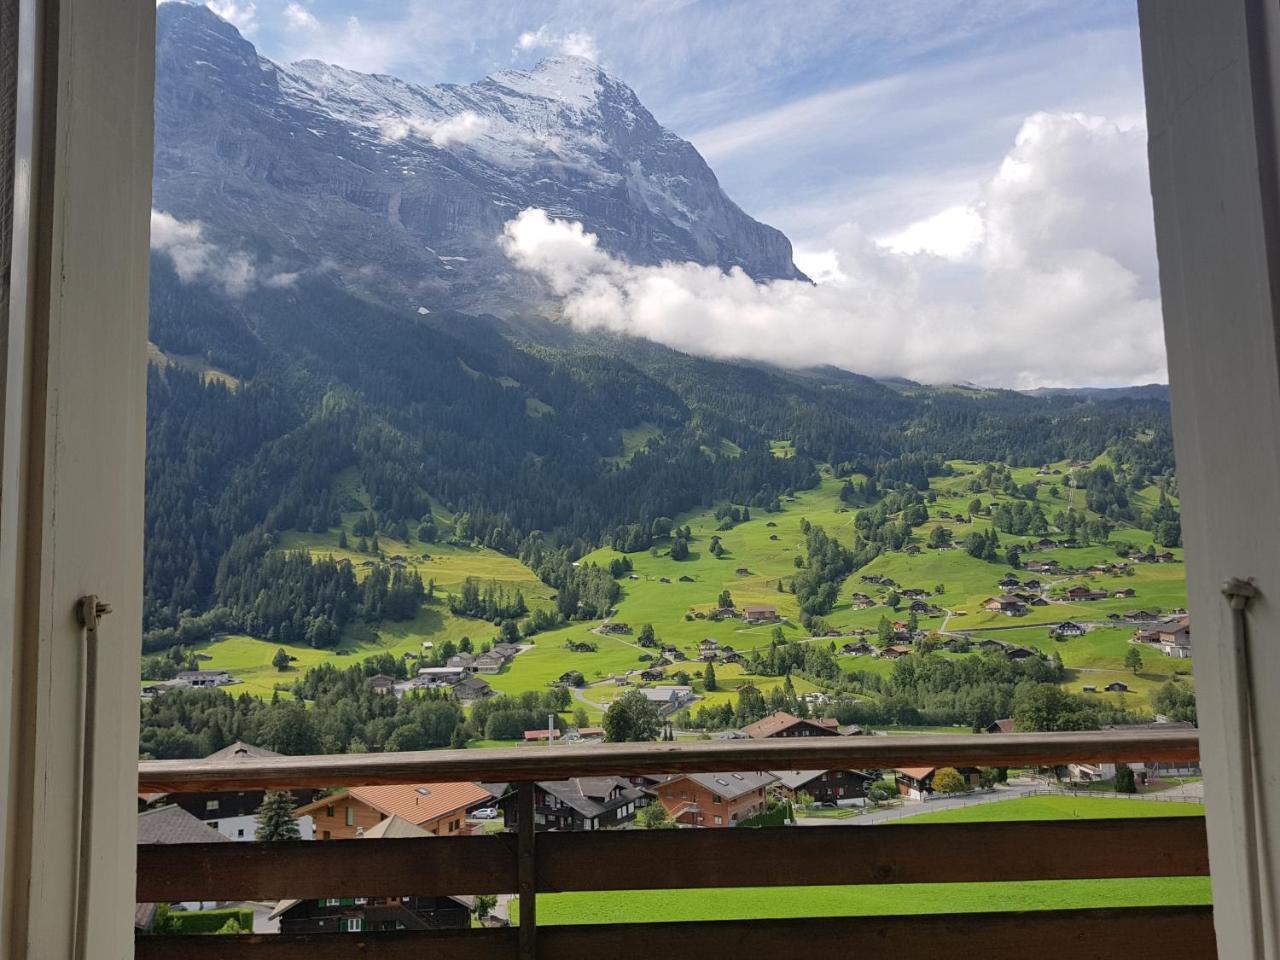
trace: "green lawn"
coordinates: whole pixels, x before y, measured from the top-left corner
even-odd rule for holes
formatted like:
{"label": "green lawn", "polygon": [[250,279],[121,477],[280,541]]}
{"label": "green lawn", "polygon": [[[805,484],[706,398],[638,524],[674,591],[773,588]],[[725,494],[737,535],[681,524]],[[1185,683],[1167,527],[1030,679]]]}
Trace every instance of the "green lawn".
{"label": "green lawn", "polygon": [[[1203,905],[1211,903],[1209,877],[1062,881],[846,886],[714,888],[699,890],[647,890],[601,893],[579,892],[538,895],[538,921],[544,925],[851,916],[874,916],[1171,905]],[[509,908],[513,922],[518,922],[518,902],[512,901]],[[876,829],[850,826],[844,829]]]}
{"label": "green lawn", "polygon": [[1031,821],[1073,819],[1124,819],[1203,815],[1203,804],[1187,802],[1171,802],[1094,797],[1055,796],[1046,795],[1010,799],[923,813],[889,822],[895,824]]}

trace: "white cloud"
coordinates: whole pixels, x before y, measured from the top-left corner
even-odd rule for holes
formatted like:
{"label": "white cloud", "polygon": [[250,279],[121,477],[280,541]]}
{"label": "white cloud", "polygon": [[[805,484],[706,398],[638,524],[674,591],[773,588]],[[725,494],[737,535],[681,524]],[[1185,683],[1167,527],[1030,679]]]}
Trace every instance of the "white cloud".
{"label": "white cloud", "polygon": [[258,25],[256,19],[257,12],[255,3],[251,0],[206,0],[206,6],[218,16],[235,26],[243,36],[249,37],[256,33]]}
{"label": "white cloud", "polygon": [[523,52],[551,49],[564,55],[581,57],[593,61],[599,61],[599,52],[593,35],[585,31],[573,31],[562,34],[556,33],[546,23],[534,31],[526,31],[520,34],[515,45],[515,50]]}
{"label": "white cloud", "polygon": [[222,289],[227,295],[235,297],[243,296],[259,284],[272,288],[291,287],[299,277],[297,273],[263,271],[249,254],[239,251],[227,252],[205,238],[203,224],[199,221],[183,221],[153,208],[151,212],[150,246],[151,250],[168,255],[182,283],[205,282]]}
{"label": "white cloud", "polygon": [[433,145],[443,148],[455,143],[465,144],[477,139],[489,128],[490,120],[472,111],[463,111],[457,115],[440,119],[431,119],[415,116],[390,116],[379,118],[375,122],[383,137],[389,140],[403,140],[411,134],[430,141]]}
{"label": "white cloud", "polygon": [[540,276],[561,299],[564,317],[576,326],[644,336],[690,352],[803,366],[830,363],[872,375],[903,375],[934,384],[964,381],[1018,387],[1045,385],[1112,385],[1165,379],[1150,200],[1145,168],[1145,132],[1140,126],[1075,114],[1037,114],[1024,120],[1013,147],[970,204],[923,219],[899,235],[878,243],[853,223],[830,232],[825,248],[806,250],[800,258],[823,282],[813,285],[791,280],[757,285],[746,274],[688,263],[636,267],[609,256],[580,224],[550,219],[542,210],[528,209],[506,224],[500,243],[515,264]]}
{"label": "white cloud", "polygon": [[902,230],[879,241],[889,249],[901,254],[927,253],[950,259],[962,259],[973,252],[982,241],[985,230],[985,224],[979,212],[972,206],[952,206],[924,219],[911,224]]}
{"label": "white cloud", "polygon": [[319,29],[320,23],[312,13],[299,3],[295,2],[289,2],[282,13],[286,23],[290,28],[300,30],[314,30]]}

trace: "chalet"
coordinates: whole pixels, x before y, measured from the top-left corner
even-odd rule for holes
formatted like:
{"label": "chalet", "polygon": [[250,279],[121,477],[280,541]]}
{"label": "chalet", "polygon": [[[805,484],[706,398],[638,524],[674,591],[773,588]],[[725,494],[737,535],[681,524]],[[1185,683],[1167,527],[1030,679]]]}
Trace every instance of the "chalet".
{"label": "chalet", "polygon": [[1037,652],[1033,649],[1022,647],[1014,647],[1006,650],[1005,654],[1007,659],[1012,662],[1022,662],[1037,656]]}
{"label": "chalet", "polygon": [[521,647],[515,644],[501,643],[493,644],[493,646],[489,652],[508,660],[514,657],[521,652]]}
{"label": "chalet", "polygon": [[650,702],[657,707],[659,715],[664,717],[675,712],[695,699],[692,687],[685,685],[662,685],[651,687],[639,688],[639,692]]}
{"label": "chalet", "polygon": [[1032,578],[1023,581],[1022,585],[1024,589],[1037,591],[1042,588],[1042,584],[1040,580]]}
{"label": "chalet", "polygon": [[473,677],[456,684],[453,688],[453,697],[460,703],[467,704],[498,695],[497,691],[493,690],[489,683],[477,677]]}
{"label": "chalet", "polygon": [[523,741],[527,743],[540,742],[551,742],[560,739],[563,734],[557,729],[551,729],[536,729],[523,731]]}
{"label": "chalet", "polygon": [[1157,631],[1157,641],[1161,651],[1165,656],[1182,659],[1191,657],[1191,633],[1189,617],[1182,619],[1161,627]]}
{"label": "chalet", "polygon": [[[622,777],[607,776],[555,781],[543,781],[534,783],[534,829],[576,832],[621,827],[634,821],[636,810],[645,797],[644,791]],[[513,789],[499,800],[499,805],[504,812],[505,825],[510,828],[519,822],[517,795]]]}
{"label": "chalet", "polygon": [[745,618],[748,622],[774,622],[779,620],[779,616],[776,607],[772,606],[757,606],[749,605],[744,607],[743,611]]}
{"label": "chalet", "polygon": [[588,641],[570,641],[566,643],[566,647],[570,652],[579,653],[592,653],[596,651],[596,645]]}
{"label": "chalet", "polygon": [[994,721],[985,728],[985,732],[989,734],[1008,733],[1012,733],[1016,731],[1016,725],[1014,720],[1010,718],[1005,718]]}
{"label": "chalet", "polygon": [[429,667],[419,669],[416,675],[417,679],[437,685],[453,685],[467,679],[468,671],[461,667],[446,667]]}
{"label": "chalet", "polygon": [[1117,599],[1124,598],[1131,598],[1136,596],[1136,591],[1132,588],[1127,587],[1112,591],[1112,596]]}
{"label": "chalet", "polygon": [[174,679],[192,688],[203,688],[223,686],[237,682],[235,678],[226,670],[198,670],[196,671],[179,671]]}
{"label": "chalet", "polygon": [[1058,570],[1060,566],[1056,560],[1050,559],[1032,560],[1026,563],[1026,568],[1028,571],[1044,573],[1051,573]]}
{"label": "chalet", "polygon": [[460,835],[470,831],[465,822],[469,811],[489,804],[493,799],[492,792],[475,783],[456,782],[452,783],[409,784],[351,787],[302,805],[294,811],[297,816],[309,815],[314,819],[316,836],[321,839],[356,839],[392,816],[397,816],[435,836]]}
{"label": "chalet", "polygon": [[1097,690],[1096,685],[1083,685],[1081,692],[1085,694],[1096,694]]}
{"label": "chalet", "polygon": [[1067,589],[1066,594],[1067,599],[1074,601],[1093,601],[1101,599],[1105,599],[1108,595],[1106,592],[1096,591],[1087,586],[1081,585],[1075,585]]}
{"label": "chalet", "polygon": [[928,603],[922,600],[913,600],[909,607],[909,611],[918,614],[929,614],[932,608]]}
{"label": "chalet", "polygon": [[745,662],[745,658],[739,653],[734,652],[722,653],[721,660],[725,663],[732,663],[741,664]]}
{"label": "chalet", "polygon": [[1050,636],[1056,638],[1077,637],[1082,636],[1087,632],[1087,628],[1082,624],[1072,621],[1065,621],[1050,629]]}
{"label": "chalet", "polygon": [[901,645],[892,645],[881,650],[879,656],[884,659],[892,660],[896,660],[908,655],[912,652],[910,647]]}
{"label": "chalet", "polygon": [[1034,606],[1047,606],[1049,602],[1042,596],[1037,595],[1029,601],[1029,605]]}
{"label": "chalet", "polygon": [[997,584],[1000,588],[1007,590],[1011,588],[1020,586],[1021,582],[1018,577],[1011,575],[1006,575],[999,580]]}
{"label": "chalet", "polygon": [[[895,769],[895,781],[899,794],[910,799],[925,800],[934,793],[933,778],[939,768],[933,766]],[[980,784],[980,770],[972,767],[957,767],[957,771],[970,789],[976,787]]]}
{"label": "chalet", "polygon": [[[359,933],[378,931],[466,929],[470,927],[474,899],[461,896],[420,896],[413,895],[280,901],[267,919],[278,921],[280,934]],[[362,833],[361,839],[428,837],[429,832],[403,818],[394,815]]]}
{"label": "chalet", "polygon": [[1059,545],[1064,548],[1075,549],[1079,547],[1080,545],[1078,541],[1072,538],[1062,540]]}
{"label": "chalet", "polygon": [[[239,841],[254,841],[257,825],[256,813],[264,798],[266,791],[260,789],[236,791],[189,791],[139,795],[140,805],[152,807],[166,805],[181,809],[228,839]],[[223,764],[281,757],[281,754],[241,741],[237,741],[205,757],[202,762],[213,764]],[[305,804],[315,796],[314,789],[293,790],[294,799]],[[298,823],[302,839],[311,839],[311,820],[303,817]]]}
{"label": "chalet", "polygon": [[713,638],[705,638],[698,643],[699,655],[704,657],[708,654],[711,654],[713,659],[719,648],[719,642]]}
{"label": "chalet", "polygon": [[918,588],[905,588],[900,591],[901,596],[914,599],[926,599],[930,594],[926,590]]}
{"label": "chalet", "polygon": [[1177,561],[1175,555],[1168,551],[1166,551],[1156,555],[1156,562],[1163,563],[1172,563]]}
{"label": "chalet", "polygon": [[1123,619],[1129,622],[1146,622],[1156,620],[1158,616],[1157,612],[1146,610],[1130,610],[1123,613]]}
{"label": "chalet", "polygon": [[601,625],[598,629],[600,633],[611,634],[628,634],[632,632],[632,628],[628,623],[615,621],[612,621]]}
{"label": "chalet", "polygon": [[640,675],[641,681],[652,681],[659,682],[663,680],[665,676],[664,672],[659,669],[648,669],[641,671]]}
{"label": "chalet", "polygon": [[1160,631],[1158,627],[1151,629],[1140,629],[1134,632],[1130,640],[1132,643],[1153,645],[1158,643],[1160,638]]}
{"label": "chalet", "polygon": [[977,643],[977,649],[981,652],[1003,651],[1006,645],[994,639],[984,638]]}
{"label": "chalet", "polygon": [[673,819],[685,825],[713,828],[733,827],[740,821],[762,814],[767,809],[767,789],[778,780],[774,774],[765,772],[737,772],[733,773],[704,773],[678,775],[658,785],[653,792]]}
{"label": "chalet", "polygon": [[1047,549],[1051,549],[1057,547],[1057,542],[1051,538],[1043,537],[1033,542],[1031,545],[1034,549],[1038,549],[1042,550]]}
{"label": "chalet", "polygon": [[854,604],[857,609],[866,609],[876,606],[876,600],[864,595],[854,599]]}
{"label": "chalet", "polygon": [[470,670],[475,662],[476,658],[474,654],[467,652],[459,652],[449,658],[446,662],[445,666],[451,668],[462,670]]}
{"label": "chalet", "polygon": [[1018,597],[1005,595],[997,598],[990,598],[982,604],[985,611],[1001,613],[1007,616],[1023,616],[1027,611],[1027,604]]}
{"label": "chalet", "polygon": [[506,659],[491,651],[477,657],[473,664],[473,668],[477,673],[484,674],[498,674],[506,663]]}
{"label": "chalet", "polygon": [[1128,692],[1129,688],[1128,684],[1122,681],[1114,681],[1105,686],[1104,690],[1108,692]]}
{"label": "chalet", "polygon": [[806,737],[813,736],[839,736],[837,728],[819,720],[800,718],[784,711],[778,711],[742,728],[744,733],[754,739]]}
{"label": "chalet", "polygon": [[815,802],[838,804],[842,801],[856,800],[865,797],[869,786],[876,778],[871,772],[856,770],[818,770],[798,771],[776,770],[771,772],[777,779],[777,785],[786,796],[793,801],[802,793],[809,795]]}
{"label": "chalet", "polygon": [[396,681],[395,678],[384,674],[377,674],[368,678],[368,683],[374,693],[381,694],[394,694],[394,690]]}

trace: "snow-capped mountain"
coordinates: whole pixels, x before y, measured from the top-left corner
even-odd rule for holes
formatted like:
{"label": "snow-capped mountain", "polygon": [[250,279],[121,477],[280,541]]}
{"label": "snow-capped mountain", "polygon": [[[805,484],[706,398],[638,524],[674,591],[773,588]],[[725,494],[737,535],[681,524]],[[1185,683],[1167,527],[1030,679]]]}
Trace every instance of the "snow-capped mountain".
{"label": "snow-capped mountain", "polygon": [[403,307],[457,307],[517,314],[541,294],[531,279],[512,267],[495,243],[504,223],[526,206],[582,222],[610,252],[642,265],[671,260],[740,267],[758,280],[799,277],[786,236],[748,216],[723,193],[713,173],[691,144],[662,127],[627,86],[590,61],[572,57],[548,59],[529,72],[503,71],[471,85],[418,86],[389,76],[362,74],[312,60],[282,66],[265,58],[230,25],[200,5],[172,2],[158,7],[155,208],[181,220],[201,220],[206,238],[283,272],[322,271],[349,288]]}

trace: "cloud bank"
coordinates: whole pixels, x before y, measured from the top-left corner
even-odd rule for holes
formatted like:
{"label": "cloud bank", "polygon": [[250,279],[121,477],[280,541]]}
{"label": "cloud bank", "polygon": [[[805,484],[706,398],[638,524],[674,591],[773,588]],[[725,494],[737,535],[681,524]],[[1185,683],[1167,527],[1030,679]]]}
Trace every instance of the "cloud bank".
{"label": "cloud bank", "polygon": [[900,375],[931,383],[969,382],[1007,387],[1115,385],[1166,380],[1143,126],[1094,116],[1060,113],[1028,116],[1008,153],[968,206],[940,211],[891,237],[872,239],[852,222],[830,232],[823,248],[797,252],[798,261],[819,283],[780,281],[758,285],[738,268],[727,272],[693,263],[634,266],[610,256],[580,224],[553,219],[540,209],[526,209],[506,224],[498,242],[516,265],[538,276],[562,299],[563,317],[582,330],[602,329],[645,337],[685,351],[718,357],[760,360],[795,367],[829,364],[877,376]]}
{"label": "cloud bank", "polygon": [[183,221],[153,208],[151,212],[150,249],[169,256],[181,283],[203,282],[219,288],[229,296],[242,297],[257,287],[278,288],[292,286],[298,277],[298,273],[265,270],[248,254],[238,251],[227,252],[203,237],[203,223],[196,221]]}

